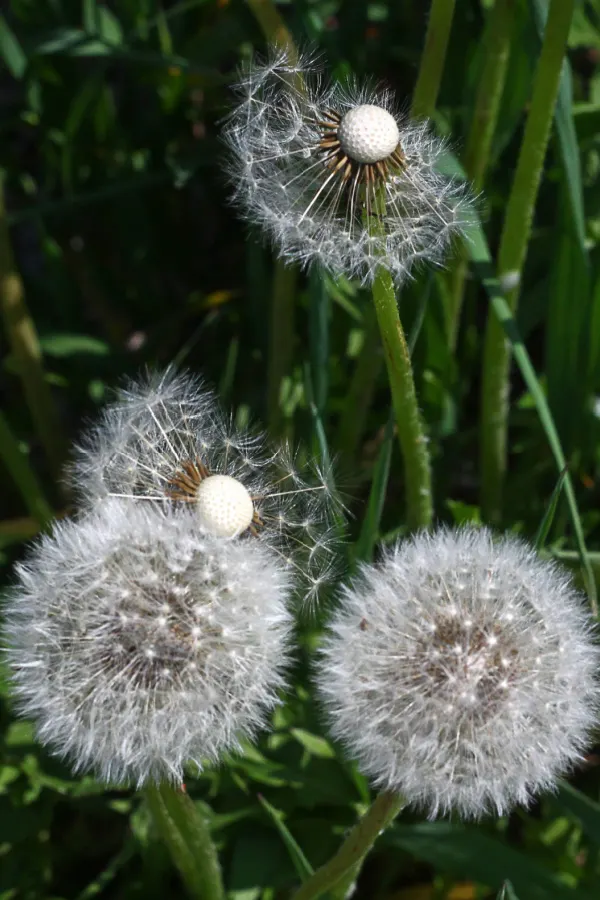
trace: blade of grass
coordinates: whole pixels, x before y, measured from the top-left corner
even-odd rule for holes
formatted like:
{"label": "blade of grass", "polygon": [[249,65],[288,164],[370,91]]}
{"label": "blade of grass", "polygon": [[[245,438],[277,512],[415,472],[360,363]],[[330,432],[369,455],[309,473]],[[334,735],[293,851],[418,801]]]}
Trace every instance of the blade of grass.
{"label": "blade of grass", "polygon": [[442,77],[455,7],[455,0],[432,0],[423,52],[421,58],[418,75],[411,104],[411,116],[415,118],[432,116],[435,107]]}
{"label": "blade of grass", "polygon": [[282,838],[288,852],[291,860],[301,881],[304,882],[314,873],[314,871],[299,845],[285,824],[282,817],[282,813],[277,810],[259,793],[257,798],[265,810]]}
{"label": "blade of grass", "polygon": [[395,420],[393,408],[388,418],[382,442],[374,469],[367,509],[358,539],[355,545],[353,554],[354,562],[367,561],[372,559],[374,548],[379,535],[381,518],[385,501],[389,477],[393,443],[394,425]]}
{"label": "blade of grass", "polygon": [[555,517],[558,501],[563,488],[564,480],[568,470],[566,466],[560,474],[551,496],[544,515],[539,527],[534,543],[536,550],[540,551],[543,547]]}
{"label": "blade of grass", "polygon": [[51,392],[45,377],[40,346],[34,323],[27,309],[23,283],[15,264],[6,217],[3,181],[0,177],[0,299],[4,324],[11,350],[14,355],[28,408],[38,435],[47,456],[54,477],[58,478],[64,458],[62,433]]}
{"label": "blade of grass", "polygon": [[52,520],[53,516],[52,510],[45,498],[41,487],[25,455],[21,449],[4,414],[0,410],[0,454],[13,481],[19,490],[27,508],[31,515],[39,524],[42,529]]}

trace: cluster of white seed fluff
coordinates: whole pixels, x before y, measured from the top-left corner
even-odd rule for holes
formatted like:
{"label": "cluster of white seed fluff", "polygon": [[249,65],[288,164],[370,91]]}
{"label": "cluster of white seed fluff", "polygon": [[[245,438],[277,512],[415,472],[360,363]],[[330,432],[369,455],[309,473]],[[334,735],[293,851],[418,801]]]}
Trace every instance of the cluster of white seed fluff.
{"label": "cluster of white seed fluff", "polygon": [[522,542],[508,536],[495,541],[487,529],[467,528],[420,535],[387,551],[380,566],[365,566],[355,583],[344,590],[321,653],[318,681],[333,731],[376,784],[397,792],[432,816],[454,811],[466,818],[476,818],[491,810],[501,815],[516,803],[526,804],[536,792],[554,787],[557,777],[579,761],[591,728],[597,720],[600,694],[597,676],[599,657],[585,603],[564,573],[552,562],[542,561]]}
{"label": "cluster of white seed fluff", "polygon": [[230,150],[230,172],[234,200],[250,221],[264,229],[284,258],[306,264],[315,262],[333,273],[371,283],[383,265],[400,285],[419,262],[440,263],[454,236],[463,230],[469,201],[464,184],[442,175],[438,169],[446,145],[432,134],[426,122],[411,121],[399,112],[391,92],[350,81],[344,84],[326,82],[314,57],[303,53],[296,63],[286,50],[273,49],[268,60],[255,60],[243,71],[236,87],[238,102],[225,125],[224,138]]}
{"label": "cluster of white seed fluff", "polygon": [[36,723],[39,739],[57,753],[70,758],[76,770],[92,768],[106,782],[182,781],[184,764],[217,761],[226,750],[238,748],[240,735],[253,736],[277,701],[292,626],[288,603],[291,579],[277,557],[263,546],[223,541],[199,529],[190,509],[176,513],[149,505],[133,505],[109,498],[81,520],[56,524],[53,536],[44,536],[18,571],[18,581],[7,599],[7,637],[15,691],[22,712]]}
{"label": "cluster of white seed fluff", "polygon": [[172,369],[130,383],[104,411],[100,421],[82,438],[70,478],[84,504],[92,506],[110,496],[140,503],[154,503],[165,507],[194,509],[199,527],[216,536],[241,541],[249,548],[257,544],[268,547],[290,571],[298,595],[309,605],[334,575],[336,532],[333,521],[337,505],[330,474],[311,462],[300,471],[291,452],[286,446],[270,447],[263,436],[238,430],[200,380],[188,373],[177,373]]}

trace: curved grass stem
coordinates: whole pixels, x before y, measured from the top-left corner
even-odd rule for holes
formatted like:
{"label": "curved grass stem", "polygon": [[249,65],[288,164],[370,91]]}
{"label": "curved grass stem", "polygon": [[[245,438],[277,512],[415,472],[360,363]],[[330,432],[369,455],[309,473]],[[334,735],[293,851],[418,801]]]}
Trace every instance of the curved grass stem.
{"label": "curved grass stem", "polygon": [[[519,295],[519,284],[526,253],[558,92],[560,76],[575,0],[551,0],[541,53],[536,70],[530,107],[504,221],[498,254],[498,273],[511,313],[515,313]],[[481,502],[484,519],[497,525],[502,515],[502,493],[507,461],[507,442],[509,397],[510,346],[501,323],[491,308],[488,314],[484,345],[481,410]]]}

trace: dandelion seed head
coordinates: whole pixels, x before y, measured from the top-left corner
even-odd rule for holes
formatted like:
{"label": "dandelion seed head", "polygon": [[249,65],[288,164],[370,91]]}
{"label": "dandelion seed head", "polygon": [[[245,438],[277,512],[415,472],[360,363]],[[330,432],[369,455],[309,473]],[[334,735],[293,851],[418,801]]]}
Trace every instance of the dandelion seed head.
{"label": "dandelion seed head", "polygon": [[341,508],[330,471],[310,461],[299,465],[296,455],[286,445],[271,447],[263,435],[237,428],[209,390],[193,375],[169,370],[129,382],[105,408],[98,421],[82,436],[70,474],[70,481],[87,509],[111,496],[129,499],[139,504],[195,510],[199,527],[212,536],[263,543],[276,554],[293,575],[299,597],[310,604],[335,574],[336,516]]}
{"label": "dandelion seed head", "polygon": [[379,566],[364,566],[358,579],[344,591],[323,648],[318,681],[334,732],[362,768],[378,785],[398,792],[431,815],[454,812],[466,818],[477,818],[490,811],[502,814],[518,803],[526,805],[537,792],[554,788],[557,778],[580,761],[589,733],[598,717],[600,690],[596,678],[599,656],[584,603],[565,573],[552,562],[540,560],[526,544],[509,536],[495,540],[487,529],[464,528],[419,535],[388,550]]}
{"label": "dandelion seed head", "polygon": [[260,544],[223,541],[207,534],[198,539],[197,521],[191,509],[179,513],[109,498],[83,519],[57,524],[52,536],[43,537],[19,571],[17,583],[8,595],[6,638],[15,694],[22,713],[34,721],[40,741],[71,761],[76,771],[92,769],[105,781],[142,783],[167,779],[180,784],[186,762],[216,762],[225,751],[238,748],[241,736],[253,737],[277,702],[287,658],[292,617],[287,607],[291,579],[277,557]]}
{"label": "dandelion seed head", "polygon": [[465,185],[440,173],[440,163],[446,151],[444,142],[434,136],[425,122],[411,121],[400,112],[391,92],[355,82],[328,83],[316,58],[304,54],[294,66],[285,50],[275,49],[267,61],[255,60],[242,73],[236,89],[237,102],[222,132],[230,151],[228,161],[234,201],[248,219],[263,229],[284,258],[307,265],[315,262],[333,273],[371,283],[382,266],[389,270],[398,284],[404,282],[420,262],[441,263],[455,235],[463,232],[470,202]]}

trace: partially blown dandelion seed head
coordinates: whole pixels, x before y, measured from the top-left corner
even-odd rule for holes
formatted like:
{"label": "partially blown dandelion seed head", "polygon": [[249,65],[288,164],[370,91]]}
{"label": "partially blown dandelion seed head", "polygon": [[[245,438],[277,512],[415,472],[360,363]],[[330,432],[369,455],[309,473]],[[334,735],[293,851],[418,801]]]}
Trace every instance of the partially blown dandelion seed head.
{"label": "partially blown dandelion seed head", "polygon": [[355,583],[345,588],[322,651],[317,681],[335,734],[375,783],[400,793],[432,815],[454,811],[467,818],[479,817],[487,811],[505,812],[515,803],[525,804],[539,791],[552,788],[559,776],[580,760],[589,732],[597,718],[600,693],[596,675],[599,657],[583,602],[566,575],[552,562],[542,561],[522,542],[507,536],[495,542],[487,529],[465,529],[420,535],[387,551],[380,566],[365,566]]}
{"label": "partially blown dandelion seed head", "polygon": [[215,536],[265,544],[275,552],[294,577],[298,590],[308,603],[314,601],[335,572],[335,551],[337,540],[333,514],[340,507],[334,491],[331,472],[311,462],[300,467],[287,446],[270,447],[263,435],[238,429],[222,409],[213,394],[195,376],[170,370],[130,382],[104,410],[98,423],[83,436],[69,476],[78,493],[88,506],[109,496],[195,510],[199,526]]}
{"label": "partially blown dandelion seed head", "polygon": [[177,513],[111,499],[78,522],[57,523],[53,536],[44,536],[18,572],[18,581],[8,596],[6,638],[15,691],[22,713],[35,722],[39,739],[58,754],[68,757],[76,770],[92,769],[107,782],[182,781],[184,764],[218,761],[224,751],[237,748],[241,737],[252,737],[276,703],[286,661],[292,618],[287,606],[290,579],[272,553],[258,543],[225,542],[199,531],[190,511]]}
{"label": "partially blown dandelion seed head", "polygon": [[274,49],[269,60],[249,63],[236,87],[238,101],[224,129],[224,138],[230,150],[229,163],[233,197],[248,219],[264,229],[284,257],[305,264],[316,262],[334,274],[372,282],[381,266],[389,269],[398,284],[404,281],[418,262],[441,263],[453,237],[464,228],[468,194],[464,185],[439,173],[438,167],[446,146],[432,134],[426,122],[413,122],[399,112],[392,93],[352,81],[342,84],[326,82],[314,57],[303,54],[296,65],[285,50]]}

